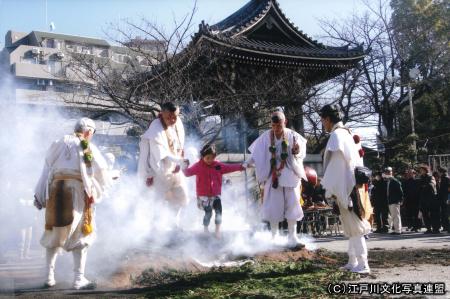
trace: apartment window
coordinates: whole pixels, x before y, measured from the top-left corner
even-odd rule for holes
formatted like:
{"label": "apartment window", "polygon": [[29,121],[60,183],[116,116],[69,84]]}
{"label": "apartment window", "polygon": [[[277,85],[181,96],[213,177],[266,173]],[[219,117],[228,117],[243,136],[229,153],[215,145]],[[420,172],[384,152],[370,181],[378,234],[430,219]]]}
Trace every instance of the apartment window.
{"label": "apartment window", "polygon": [[127,63],[131,57],[127,55],[121,54],[115,54],[115,60],[120,63]]}
{"label": "apartment window", "polygon": [[38,64],[38,58],[36,57],[21,57],[20,60],[21,63],[36,64]]}
{"label": "apartment window", "polygon": [[57,50],[61,50],[62,46],[62,42],[59,40],[54,40],[54,48],[59,49]]}
{"label": "apartment window", "polygon": [[54,87],[54,91],[59,92],[69,93],[73,92],[73,89],[69,86],[65,85],[55,84]]}
{"label": "apartment window", "polygon": [[103,49],[102,51],[101,49],[100,56],[103,57],[109,57],[109,53],[107,49]]}
{"label": "apartment window", "polygon": [[56,75],[60,75],[61,73],[62,67],[62,63],[60,61],[50,60],[48,62],[48,70],[49,70],[51,74]]}
{"label": "apartment window", "polygon": [[93,55],[100,57],[108,57],[108,50],[106,49],[94,47],[92,51]]}
{"label": "apartment window", "polygon": [[82,46],[81,49],[82,49],[81,52],[85,54],[92,54],[92,51],[91,47],[86,46]]}
{"label": "apartment window", "polygon": [[46,42],[46,47],[50,48],[54,48],[55,46],[55,40],[53,39],[47,39]]}

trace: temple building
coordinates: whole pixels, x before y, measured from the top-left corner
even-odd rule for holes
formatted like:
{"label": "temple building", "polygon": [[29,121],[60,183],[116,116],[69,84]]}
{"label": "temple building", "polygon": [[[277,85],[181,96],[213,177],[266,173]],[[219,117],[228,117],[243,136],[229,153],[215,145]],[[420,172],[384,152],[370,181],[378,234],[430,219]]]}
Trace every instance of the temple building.
{"label": "temple building", "polygon": [[[302,107],[307,100],[305,93],[308,88],[333,78],[355,67],[365,57],[365,51],[360,44],[352,48],[348,45],[341,47],[327,46],[311,38],[299,29],[285,16],[276,0],[251,0],[241,8],[223,20],[213,25],[209,25],[203,22],[199,25],[199,31],[194,35],[191,46],[206,49],[211,52],[210,57],[215,60],[216,68],[211,74],[218,74],[217,85],[213,87],[209,96],[214,97],[214,92],[226,89],[231,90],[230,97],[242,95],[241,99],[246,96],[250,97],[249,105],[242,107],[244,117],[248,126],[253,127],[257,126],[256,121],[260,121],[261,117],[258,113],[264,108],[271,109],[275,107],[283,107],[290,127],[300,132],[304,130]],[[231,141],[233,138],[229,136],[224,138]],[[222,93],[219,98],[227,98]],[[249,138],[246,143],[251,142],[253,138]]]}
{"label": "temple building", "polygon": [[283,14],[276,0],[251,0],[243,7],[225,19],[211,26],[202,22],[199,30],[194,39],[194,43],[207,43],[219,53],[226,54],[230,60],[247,67],[261,66],[277,68],[298,69],[304,70],[303,77],[312,84],[316,84],[328,80],[353,67],[366,55],[361,45],[351,49],[347,46],[341,47],[333,47],[324,45],[315,40],[313,40],[300,30]]}

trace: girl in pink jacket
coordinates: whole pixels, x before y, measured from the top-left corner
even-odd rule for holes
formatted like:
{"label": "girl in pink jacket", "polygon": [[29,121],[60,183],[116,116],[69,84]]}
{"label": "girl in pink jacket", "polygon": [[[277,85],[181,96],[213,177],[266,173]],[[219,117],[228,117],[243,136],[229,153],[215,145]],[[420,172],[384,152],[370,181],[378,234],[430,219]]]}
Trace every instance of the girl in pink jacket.
{"label": "girl in pink jacket", "polygon": [[212,215],[212,210],[215,210],[215,222],[216,228],[215,230],[216,238],[220,238],[220,227],[222,220],[222,206],[221,202],[222,176],[225,174],[236,171],[241,171],[245,169],[241,164],[226,164],[215,160],[217,152],[214,145],[205,145],[200,152],[202,158],[190,167],[183,170],[186,177],[196,175],[196,182],[197,204],[199,208],[205,210],[205,215],[203,219],[204,231],[209,232],[208,228]]}

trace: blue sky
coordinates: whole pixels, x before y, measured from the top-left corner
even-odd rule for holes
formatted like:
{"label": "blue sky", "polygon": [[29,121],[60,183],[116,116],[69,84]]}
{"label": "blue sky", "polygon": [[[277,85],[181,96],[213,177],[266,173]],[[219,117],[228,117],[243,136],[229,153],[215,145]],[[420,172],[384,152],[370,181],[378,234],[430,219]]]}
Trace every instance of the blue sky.
{"label": "blue sky", "polygon": [[[179,20],[190,12],[194,4],[194,0],[0,0],[0,49],[3,48],[5,34],[9,29],[25,32],[29,32],[33,30],[48,31],[50,22],[54,22],[56,27],[55,32],[65,34],[102,38],[107,38],[105,32],[111,27],[111,23],[116,24],[126,18],[138,21],[142,18],[154,20],[159,24],[169,28],[173,23],[174,18]],[[322,33],[318,23],[318,19],[342,19],[348,17],[355,12],[360,13],[366,10],[363,0],[278,0],[281,8],[288,18],[307,34],[318,39]],[[207,23],[213,24],[223,19],[244,5],[250,0],[197,0],[197,10],[194,21],[195,26],[203,20]],[[375,127],[366,129],[360,129],[362,135],[374,135],[376,131]]]}
{"label": "blue sky", "polygon": [[[8,29],[25,32],[35,30],[48,31],[50,22],[54,22],[56,27],[55,32],[60,33],[93,37],[106,38],[105,31],[109,29],[111,23],[117,24],[123,18],[138,20],[143,17],[152,20],[156,20],[159,24],[170,27],[174,17],[179,20],[190,11],[193,6],[194,0],[58,0],[0,0],[0,47],[3,47],[3,39]],[[309,35],[317,38],[321,34],[317,19],[328,18],[342,19],[356,11],[366,10],[361,0],[278,0],[282,10],[298,27]],[[221,20],[245,4],[249,0],[198,0],[194,24],[198,24],[202,19],[211,25]]]}

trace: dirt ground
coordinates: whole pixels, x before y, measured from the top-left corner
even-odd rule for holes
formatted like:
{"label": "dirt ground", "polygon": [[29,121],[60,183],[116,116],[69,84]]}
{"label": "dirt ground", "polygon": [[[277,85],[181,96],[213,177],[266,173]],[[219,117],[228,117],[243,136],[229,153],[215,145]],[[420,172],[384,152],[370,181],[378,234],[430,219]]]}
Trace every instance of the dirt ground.
{"label": "dirt ground", "polygon": [[[186,273],[206,273],[212,270],[225,267],[238,267],[247,263],[256,263],[260,262],[299,263],[306,261],[323,264],[336,268],[346,262],[346,253],[326,249],[312,250],[292,250],[281,247],[251,255],[230,255],[223,257],[216,263],[206,263],[183,255],[173,247],[158,251],[138,249],[133,250],[123,257],[118,268],[106,278],[98,280],[98,289],[94,291],[72,291],[69,281],[59,283],[55,289],[43,289],[38,286],[37,279],[42,279],[43,269],[42,260],[42,256],[37,257],[26,264],[12,264],[4,268],[10,270],[4,271],[0,270],[0,280],[13,280],[13,289],[4,288],[0,293],[0,298],[18,297],[25,298],[72,298],[76,297],[91,298],[127,298],[140,297],[148,291],[149,287],[157,285],[167,285],[169,281],[181,277]],[[426,282],[433,281],[446,283],[447,293],[450,286],[450,250],[447,246],[435,248],[413,248],[388,249],[374,248],[369,251],[370,264],[372,271],[371,275],[354,278],[359,282]]]}

